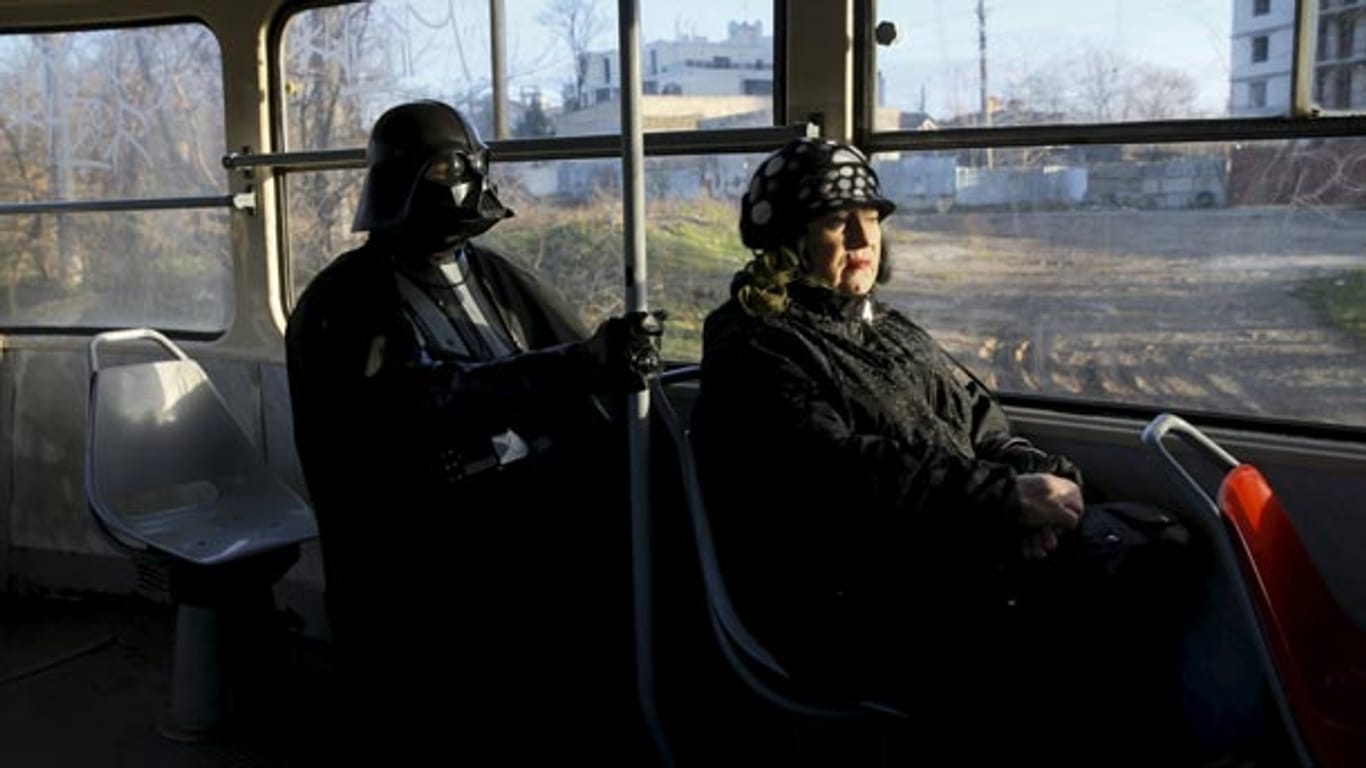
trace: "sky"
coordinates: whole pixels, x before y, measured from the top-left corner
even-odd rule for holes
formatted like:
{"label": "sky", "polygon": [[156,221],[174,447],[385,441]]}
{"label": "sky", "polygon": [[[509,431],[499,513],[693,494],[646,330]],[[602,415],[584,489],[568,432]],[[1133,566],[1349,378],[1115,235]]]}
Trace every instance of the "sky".
{"label": "sky", "polygon": [[[1178,69],[1193,79],[1197,93],[1192,116],[1223,114],[1228,99],[1229,51],[1234,0],[989,0],[985,3],[989,91],[1000,99],[1018,92],[1021,79],[1031,75],[1057,89],[1075,88],[1079,61],[1090,52],[1103,52],[1127,71],[1134,65]],[[879,0],[879,16],[896,23],[901,34],[894,46],[877,48],[884,81],[884,105],[911,111],[924,107],[936,119],[978,109],[978,0]],[[539,88],[548,104],[558,103],[562,85],[573,80],[572,55],[553,28],[541,22],[550,0],[504,0],[507,15],[509,90],[515,99],[523,88]],[[643,42],[675,39],[680,33],[723,41],[731,21],[761,22],[766,33],[772,32],[772,0],[640,0]],[[436,21],[453,18],[470,32],[463,61],[473,66],[427,66],[431,59],[417,54],[410,76],[422,81],[454,76],[461,69],[479,70],[487,83],[487,0],[378,0],[381,6],[416,8]],[[591,49],[605,51],[617,49],[616,0],[595,0],[605,22]],[[429,26],[432,44],[449,46],[449,27]],[[425,44],[414,40],[413,49],[423,49]]]}
{"label": "sky", "polygon": [[[990,0],[985,3],[989,92],[998,96],[1032,67],[1042,67],[1065,78],[1073,72],[1075,59],[1089,50],[1114,52],[1129,60],[1181,70],[1196,80],[1196,110],[1223,113],[1228,98],[1229,52],[1234,0],[1155,0],[1151,2],[1108,0]],[[885,78],[887,104],[909,110],[918,108],[923,85],[928,113],[939,117],[976,109],[978,97],[978,22],[976,0],[880,0],[880,16],[897,24],[900,34],[894,46],[880,49],[879,66]]]}

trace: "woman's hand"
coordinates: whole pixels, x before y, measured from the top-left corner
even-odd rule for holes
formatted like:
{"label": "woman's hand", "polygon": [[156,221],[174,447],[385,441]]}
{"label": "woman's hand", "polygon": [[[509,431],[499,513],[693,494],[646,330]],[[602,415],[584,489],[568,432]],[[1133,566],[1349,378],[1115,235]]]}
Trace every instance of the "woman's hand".
{"label": "woman's hand", "polygon": [[1016,479],[1016,488],[1021,500],[1020,524],[1027,529],[1021,548],[1022,556],[1032,559],[1042,559],[1058,545],[1058,533],[1076,528],[1084,511],[1084,502],[1079,486],[1070,480],[1051,474],[1034,473],[1018,475]]}

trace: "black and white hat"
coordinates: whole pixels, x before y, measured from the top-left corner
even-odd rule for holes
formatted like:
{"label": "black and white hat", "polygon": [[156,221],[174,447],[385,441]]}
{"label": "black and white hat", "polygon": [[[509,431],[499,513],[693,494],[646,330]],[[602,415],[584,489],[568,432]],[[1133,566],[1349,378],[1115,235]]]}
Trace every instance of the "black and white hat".
{"label": "black and white hat", "polygon": [[864,154],[855,147],[828,139],[800,138],[792,141],[765,159],[756,171],[741,202],[740,234],[743,244],[755,251],[793,244],[811,219],[834,210],[861,204],[876,208],[883,219],[895,210],[895,204],[881,195],[878,177]]}

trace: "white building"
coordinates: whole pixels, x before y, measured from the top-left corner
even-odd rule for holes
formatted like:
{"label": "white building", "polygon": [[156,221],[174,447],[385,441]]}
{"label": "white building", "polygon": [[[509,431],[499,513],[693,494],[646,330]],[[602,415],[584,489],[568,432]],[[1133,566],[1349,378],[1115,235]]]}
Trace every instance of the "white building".
{"label": "white building", "polygon": [[[1231,48],[1230,105],[1234,116],[1259,116],[1285,114],[1290,109],[1295,0],[1234,0]],[[1366,109],[1366,4],[1361,0],[1320,0],[1316,14],[1313,90],[1313,103],[1324,109]]]}
{"label": "white building", "polygon": [[[763,35],[762,22],[730,22],[726,41],[713,42],[704,37],[684,35],[675,40],[650,42],[642,46],[642,89],[645,94],[697,96],[724,95],[771,96],[773,92],[773,38]],[[617,51],[586,53],[587,63],[582,108],[619,100],[621,86]]]}
{"label": "white building", "polygon": [[1260,116],[1284,114],[1290,106],[1291,80],[1294,38],[1295,0],[1234,0],[1231,47],[1230,110],[1234,116]]}

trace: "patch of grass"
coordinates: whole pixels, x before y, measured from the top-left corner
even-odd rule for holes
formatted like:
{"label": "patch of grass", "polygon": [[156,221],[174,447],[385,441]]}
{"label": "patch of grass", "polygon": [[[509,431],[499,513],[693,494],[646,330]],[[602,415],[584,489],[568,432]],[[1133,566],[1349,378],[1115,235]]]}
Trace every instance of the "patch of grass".
{"label": "patch of grass", "polygon": [[1346,331],[1366,344],[1366,269],[1359,269],[1303,281],[1295,287],[1294,294],[1305,300],[1323,317],[1331,324]]}

